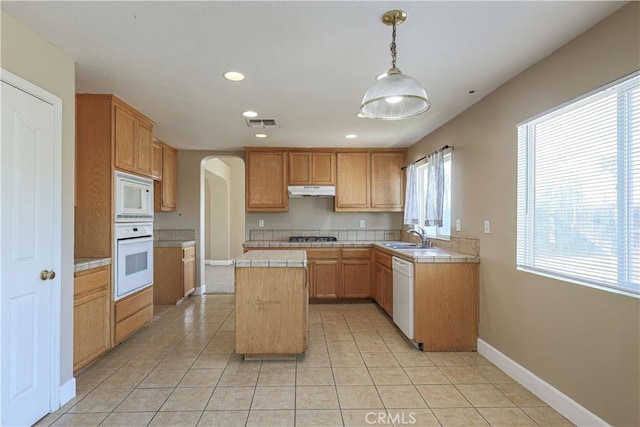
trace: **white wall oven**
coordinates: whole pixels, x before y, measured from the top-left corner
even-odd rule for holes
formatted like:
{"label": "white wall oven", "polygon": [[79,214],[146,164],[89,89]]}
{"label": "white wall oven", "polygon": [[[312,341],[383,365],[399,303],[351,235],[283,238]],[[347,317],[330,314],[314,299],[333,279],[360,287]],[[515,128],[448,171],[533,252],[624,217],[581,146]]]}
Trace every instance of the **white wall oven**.
{"label": "white wall oven", "polygon": [[152,285],[153,281],[153,223],[116,223],[115,228],[115,237],[114,300],[118,300],[140,290]]}
{"label": "white wall oven", "polygon": [[152,222],[154,213],[153,198],[153,180],[118,171],[115,171],[114,199],[115,213],[115,222]]}

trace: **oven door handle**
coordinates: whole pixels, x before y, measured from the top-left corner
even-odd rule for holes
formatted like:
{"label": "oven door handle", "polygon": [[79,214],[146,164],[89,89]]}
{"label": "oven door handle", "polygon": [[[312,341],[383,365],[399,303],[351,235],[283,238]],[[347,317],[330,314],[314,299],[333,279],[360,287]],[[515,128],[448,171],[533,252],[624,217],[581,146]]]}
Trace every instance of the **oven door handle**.
{"label": "oven door handle", "polygon": [[117,245],[128,244],[143,243],[148,242],[153,240],[153,236],[148,236],[144,237],[135,237],[120,239],[117,240]]}

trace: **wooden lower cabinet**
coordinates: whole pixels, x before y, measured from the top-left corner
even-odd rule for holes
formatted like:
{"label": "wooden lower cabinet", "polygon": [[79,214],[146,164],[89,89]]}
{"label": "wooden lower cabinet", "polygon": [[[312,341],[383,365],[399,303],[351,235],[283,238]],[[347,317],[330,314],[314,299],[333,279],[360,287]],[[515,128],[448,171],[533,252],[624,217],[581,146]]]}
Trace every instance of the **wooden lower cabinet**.
{"label": "wooden lower cabinet", "polygon": [[154,293],[153,302],[158,305],[175,304],[192,293],[195,288],[195,245],[191,245],[184,247],[154,247]]}
{"label": "wooden lower cabinet", "polygon": [[379,305],[391,316],[393,315],[393,284],[392,261],[392,257],[382,251],[374,250],[374,263],[373,294],[374,298]]}
{"label": "wooden lower cabinet", "polygon": [[314,298],[325,299],[352,298],[368,298],[372,296],[371,287],[371,249],[365,248],[349,249],[306,249],[310,280],[310,296]]}
{"label": "wooden lower cabinet", "polygon": [[371,260],[371,249],[342,249],[342,284],[340,296],[344,298],[367,298],[372,296],[372,288],[371,277],[372,273]]}
{"label": "wooden lower cabinet", "polygon": [[75,373],[88,365],[110,349],[111,301],[111,266],[104,266],[75,273],[74,284],[74,357],[73,368]]}
{"label": "wooden lower cabinet", "polygon": [[153,318],[153,285],[115,302],[115,310],[114,335],[113,345],[120,343],[138,330]]}
{"label": "wooden lower cabinet", "polygon": [[236,354],[256,356],[293,355],[303,353],[306,349],[307,339],[308,291],[305,268],[262,268],[244,267],[235,269],[236,331]]}
{"label": "wooden lower cabinet", "polygon": [[478,283],[478,264],[463,264],[415,263],[414,294],[414,305],[420,309],[415,311],[414,319],[414,340],[423,344],[424,351],[473,351],[477,349],[479,288]]}

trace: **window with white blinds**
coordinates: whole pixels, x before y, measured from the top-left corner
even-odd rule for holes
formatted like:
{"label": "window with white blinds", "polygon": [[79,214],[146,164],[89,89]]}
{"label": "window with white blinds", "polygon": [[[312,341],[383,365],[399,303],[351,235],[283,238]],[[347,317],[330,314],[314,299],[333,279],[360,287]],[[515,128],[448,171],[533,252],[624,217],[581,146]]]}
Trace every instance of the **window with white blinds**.
{"label": "window with white blinds", "polygon": [[637,72],[518,126],[517,264],[518,269],[640,297],[640,73]]}

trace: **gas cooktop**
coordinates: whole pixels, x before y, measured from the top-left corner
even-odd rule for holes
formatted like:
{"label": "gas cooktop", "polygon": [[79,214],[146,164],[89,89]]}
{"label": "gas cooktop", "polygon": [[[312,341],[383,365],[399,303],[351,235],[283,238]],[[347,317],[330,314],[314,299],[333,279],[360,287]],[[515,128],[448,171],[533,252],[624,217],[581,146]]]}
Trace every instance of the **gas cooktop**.
{"label": "gas cooktop", "polygon": [[289,238],[289,242],[332,242],[337,241],[337,238],[332,236],[292,236]]}

